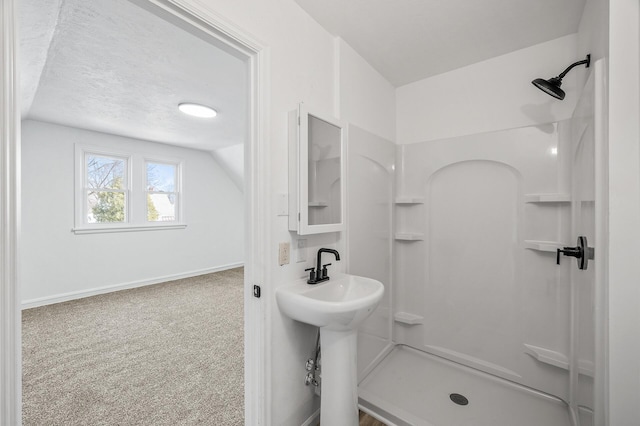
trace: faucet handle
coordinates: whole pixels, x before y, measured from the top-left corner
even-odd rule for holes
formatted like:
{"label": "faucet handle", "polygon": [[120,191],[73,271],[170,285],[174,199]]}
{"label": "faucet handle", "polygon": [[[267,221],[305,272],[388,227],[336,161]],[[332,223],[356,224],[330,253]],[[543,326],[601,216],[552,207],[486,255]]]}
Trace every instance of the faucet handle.
{"label": "faucet handle", "polygon": [[316,281],[316,273],[315,268],[312,267],[310,268],[305,269],[305,273],[307,271],[309,271],[309,280],[306,282],[309,283],[315,283]]}
{"label": "faucet handle", "polygon": [[325,264],[322,266],[321,277],[322,278],[326,278],[328,274],[327,267],[328,266],[332,265],[332,263],[327,263],[329,264]]}

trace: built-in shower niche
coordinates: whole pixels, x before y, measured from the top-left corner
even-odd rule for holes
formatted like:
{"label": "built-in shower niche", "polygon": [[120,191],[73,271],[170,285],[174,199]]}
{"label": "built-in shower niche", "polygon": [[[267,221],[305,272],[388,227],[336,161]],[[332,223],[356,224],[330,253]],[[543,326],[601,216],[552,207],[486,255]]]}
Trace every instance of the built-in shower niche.
{"label": "built-in shower niche", "polygon": [[[561,122],[537,127],[528,127],[396,147],[395,176],[395,193],[392,199],[394,223],[386,230],[392,238],[393,271],[392,290],[392,346],[380,347],[380,353],[367,355],[367,359],[385,359],[382,363],[368,364],[374,367],[361,384],[361,402],[395,412],[406,412],[405,423],[413,421],[402,401],[386,401],[390,394],[402,395],[423,390],[394,389],[377,392],[375,383],[385,374],[381,370],[402,371],[404,367],[391,365],[399,359],[412,359],[415,364],[408,371],[421,369],[421,356],[395,356],[396,351],[408,348],[471,368],[508,381],[551,395],[545,401],[567,409],[560,400],[567,400],[569,392],[570,291],[568,261],[556,266],[555,250],[569,244],[571,212],[566,148],[568,124]],[[377,195],[350,192],[350,207]],[[350,233],[349,242],[351,246],[371,241]],[[356,157],[369,157],[368,146],[362,145]],[[350,181],[358,174],[351,170]],[[357,173],[371,172],[366,167]],[[372,350],[362,345],[358,350]],[[356,176],[364,183],[367,177]],[[350,213],[350,228],[354,218]],[[350,153],[349,167],[354,156]]]}

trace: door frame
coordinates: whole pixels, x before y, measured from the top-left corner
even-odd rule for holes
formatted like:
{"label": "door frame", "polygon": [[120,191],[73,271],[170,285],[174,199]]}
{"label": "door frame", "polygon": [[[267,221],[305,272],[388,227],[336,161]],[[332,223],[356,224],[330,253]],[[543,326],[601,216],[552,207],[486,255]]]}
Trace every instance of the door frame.
{"label": "door frame", "polygon": [[[253,284],[264,285],[269,282],[266,254],[268,246],[267,195],[269,186],[268,141],[268,123],[269,111],[268,84],[269,52],[267,47],[214,12],[196,4],[194,0],[132,0],[137,4],[163,15],[174,24],[191,26],[212,36],[232,53],[246,60],[249,68],[249,124],[245,145],[245,212],[244,217],[245,237],[244,321],[245,424],[262,425],[267,423],[269,411],[268,396],[268,370],[266,348],[268,325],[264,300],[253,297]],[[20,228],[20,122],[17,17],[17,0],[1,0],[0,5],[0,62],[2,67],[0,91],[0,232],[0,425],[21,425],[22,386],[21,355],[21,315],[20,280],[18,271]]]}
{"label": "door frame", "polygon": [[[575,210],[581,208],[581,199],[574,196],[576,182],[575,165],[571,164],[571,234],[568,244],[573,245],[579,235],[589,235],[589,245],[595,249],[595,256],[588,266],[593,269],[593,306],[581,306],[578,292],[587,285],[584,280],[586,272],[577,270],[575,263],[571,261],[570,288],[571,297],[570,314],[569,388],[568,402],[572,424],[579,425],[583,416],[591,416],[592,425],[605,425],[606,404],[607,392],[605,383],[607,375],[606,350],[608,319],[606,300],[608,265],[608,174],[607,153],[608,149],[607,128],[607,67],[605,59],[601,58],[592,62],[590,74],[580,92],[579,98],[572,114],[571,121],[589,116],[593,130],[593,187],[594,205],[593,229],[588,233],[584,226],[577,227]],[[593,320],[593,382],[592,389],[593,403],[591,407],[582,406],[580,402],[585,393],[581,388],[579,377],[580,373],[580,326],[588,323]],[[580,109],[585,91],[591,91],[588,115]],[[592,308],[594,317],[582,318],[580,308]],[[570,154],[572,163],[576,155],[575,135],[572,135]]]}

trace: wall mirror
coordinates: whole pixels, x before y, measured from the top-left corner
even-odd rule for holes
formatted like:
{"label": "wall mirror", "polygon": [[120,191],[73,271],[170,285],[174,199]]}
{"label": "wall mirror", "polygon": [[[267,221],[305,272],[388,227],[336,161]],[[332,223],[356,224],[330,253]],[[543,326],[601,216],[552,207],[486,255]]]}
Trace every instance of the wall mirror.
{"label": "wall mirror", "polygon": [[346,127],[341,121],[334,118],[317,114],[308,110],[304,104],[300,104],[299,109],[289,112],[289,229],[302,235],[340,231],[344,229],[345,208],[345,187],[344,183],[345,169]]}

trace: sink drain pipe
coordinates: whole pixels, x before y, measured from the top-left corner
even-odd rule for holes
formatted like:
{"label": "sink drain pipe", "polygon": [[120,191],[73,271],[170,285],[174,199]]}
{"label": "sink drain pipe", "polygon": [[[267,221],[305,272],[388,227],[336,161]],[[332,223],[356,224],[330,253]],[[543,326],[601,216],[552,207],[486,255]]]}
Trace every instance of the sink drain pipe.
{"label": "sink drain pipe", "polygon": [[320,335],[320,330],[318,329],[314,353],[314,357],[307,360],[305,367],[307,372],[305,376],[305,386],[313,385],[315,388],[315,393],[320,395],[321,383],[321,368]]}

